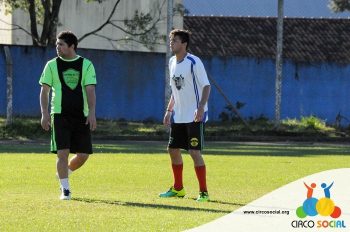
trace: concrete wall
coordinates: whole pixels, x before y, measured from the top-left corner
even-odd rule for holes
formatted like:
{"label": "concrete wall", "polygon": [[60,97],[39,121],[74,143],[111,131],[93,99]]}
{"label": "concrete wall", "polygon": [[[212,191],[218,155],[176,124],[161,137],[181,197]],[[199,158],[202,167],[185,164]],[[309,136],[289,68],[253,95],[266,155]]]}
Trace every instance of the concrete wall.
{"label": "concrete wall", "polygon": [[[85,34],[94,30],[103,24],[109,16],[116,1],[104,1],[100,4],[97,2],[86,3],[86,0],[74,0],[76,1],[63,0],[60,8],[58,32],[64,30],[71,30],[80,38]],[[149,14],[154,18],[161,18],[157,25],[158,30],[161,35],[166,35],[167,0],[131,0],[133,1],[121,0],[113,17],[112,18],[113,22],[124,29],[123,19],[131,19],[134,15],[136,10],[140,13]],[[117,50],[140,51],[150,51],[148,48],[136,42],[123,42],[125,41],[111,42],[98,36],[92,35],[81,41],[79,45],[82,48]],[[0,30],[0,44],[28,45],[32,45],[32,38],[22,30]],[[11,24],[17,24],[24,28],[30,32],[30,28],[29,13],[21,10],[15,10],[12,15],[5,15],[4,5],[0,4],[0,19]],[[97,33],[112,39],[121,39],[126,37],[126,34],[108,24],[105,28]],[[177,13],[174,17],[173,23],[175,28],[182,28],[183,24],[183,17]],[[165,41],[160,40],[161,44],[156,46],[153,52],[166,52]],[[9,29],[14,27],[0,21],[0,29]],[[174,5],[182,3],[182,0],[174,0]],[[159,10],[162,12],[159,17]],[[40,35],[40,25],[38,28]]]}
{"label": "concrete wall", "polygon": [[[164,104],[164,63],[165,55],[158,53],[130,52],[125,52],[105,51],[80,49],[79,54],[91,60],[94,64],[96,71],[98,84],[96,88],[97,102],[96,112],[98,118],[115,119],[124,118],[130,120],[140,120],[151,118],[161,121]],[[40,76],[46,62],[55,56],[55,48],[35,48],[24,46],[11,46],[11,51],[13,58],[13,113],[17,115],[40,116],[40,111],[39,100],[40,86],[38,83]],[[0,47],[0,115],[6,115],[6,87],[5,58],[2,45]]]}
{"label": "concrete wall", "polygon": [[[349,101],[350,93],[349,89],[350,85],[350,65],[342,65],[322,63],[316,64],[298,64],[285,60],[283,70],[282,99],[281,118],[299,118],[303,116],[315,115],[329,122],[334,122],[338,113],[350,119],[350,105]],[[225,59],[215,58],[203,60],[207,70],[221,87],[230,100],[234,105],[237,101],[246,104],[239,110],[244,117],[256,117],[263,116],[273,120],[274,116],[275,94],[275,60],[247,58],[229,58]],[[212,119],[217,120],[219,116],[226,104],[216,90],[214,90],[210,100],[211,100],[210,108]]]}
{"label": "concrete wall", "polygon": [[[80,49],[78,53],[93,61],[96,69],[98,82],[97,89],[97,117],[112,119],[142,120],[152,118],[161,121],[163,116],[164,102],[164,64],[165,54],[155,53],[110,51],[104,50]],[[350,75],[350,65],[324,64],[297,64],[290,61],[285,61],[283,70],[282,103],[281,118],[298,118],[302,116],[314,115],[333,123],[338,113],[350,119]],[[272,59],[236,58],[220,58],[202,59],[207,71],[223,90],[232,103],[240,102],[246,104],[239,110],[243,116],[256,118],[262,115],[270,119],[274,119],[275,89],[275,63]],[[46,61],[55,56],[55,50],[51,48],[44,49],[25,46],[10,46],[14,64],[14,87],[13,110],[16,115],[40,116],[39,97],[40,87],[37,83]],[[209,120],[219,121],[219,114],[225,110],[226,103],[216,88],[213,85],[209,103]],[[3,46],[0,46],[0,115],[6,115],[6,87],[5,60]]]}

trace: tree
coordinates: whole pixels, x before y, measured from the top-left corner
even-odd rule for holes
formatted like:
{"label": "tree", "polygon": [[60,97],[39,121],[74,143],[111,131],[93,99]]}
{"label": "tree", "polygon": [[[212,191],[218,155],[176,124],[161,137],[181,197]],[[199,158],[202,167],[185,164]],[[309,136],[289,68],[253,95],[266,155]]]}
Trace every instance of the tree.
{"label": "tree", "polygon": [[350,0],[330,0],[328,7],[334,12],[337,13],[339,12],[350,11]]}
{"label": "tree", "polygon": [[[87,37],[92,35],[108,40],[114,48],[114,43],[120,41],[134,41],[142,44],[148,48],[152,50],[155,44],[157,44],[160,39],[164,40],[164,36],[160,35],[160,34],[157,28],[157,23],[163,19],[161,16],[161,10],[166,0],[163,0],[162,5],[157,5],[153,8],[157,9],[155,14],[152,17],[151,13],[141,13],[136,10],[132,19],[126,19],[122,20],[123,26],[120,25],[121,20],[113,20],[112,18],[121,0],[118,0],[115,4],[111,12],[105,22],[100,26],[92,31],[85,34],[77,40],[80,42]],[[97,33],[107,26],[110,26],[124,32],[126,35],[125,37],[117,38],[111,38],[99,33]]]}
{"label": "tree", "polygon": [[[159,44],[159,41],[165,39],[165,35],[160,35],[156,24],[163,19],[161,15],[161,10],[166,1],[165,0],[159,5],[155,6],[156,10],[154,14],[135,11],[135,13],[132,19],[117,20],[113,19],[117,8],[121,1],[122,0],[116,0],[114,5],[109,15],[106,20],[102,25],[78,38],[79,42],[88,37],[89,36],[96,36],[108,40],[114,48],[114,43],[121,41],[134,41],[142,44],[152,50],[155,44]],[[0,0],[0,3],[5,2],[6,13],[10,13],[16,9],[21,9],[29,12],[30,18],[30,26],[31,30],[29,31],[19,25],[12,25],[15,29],[22,30],[32,37],[33,45],[40,46],[54,45],[56,41],[57,27],[58,23],[58,17],[62,0]],[[99,33],[97,33],[107,26],[110,26],[124,32],[126,36],[119,38],[111,38]],[[102,3],[107,0],[85,0],[87,4],[90,2],[95,2]],[[184,9],[182,5],[177,5],[176,8],[180,13]],[[38,28],[39,24],[42,28],[41,34],[39,37]]]}
{"label": "tree", "polygon": [[[30,18],[30,32],[18,25],[14,25],[18,29],[22,30],[32,37],[33,45],[38,46],[42,46],[51,45],[55,44],[56,39],[55,38],[57,30],[58,18],[59,11],[62,0],[1,0],[0,3],[3,2],[5,3],[6,11],[5,13],[12,13],[13,10],[17,9],[21,9],[29,12]],[[42,31],[40,37],[38,32],[37,25],[42,25]]]}

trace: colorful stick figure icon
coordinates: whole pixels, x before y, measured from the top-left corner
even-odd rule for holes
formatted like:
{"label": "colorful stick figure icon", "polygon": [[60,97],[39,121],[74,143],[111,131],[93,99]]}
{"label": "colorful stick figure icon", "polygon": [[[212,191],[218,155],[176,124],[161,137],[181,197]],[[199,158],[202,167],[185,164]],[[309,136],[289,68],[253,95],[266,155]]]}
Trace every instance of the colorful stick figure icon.
{"label": "colorful stick figure icon", "polygon": [[330,198],[330,188],[333,186],[334,182],[334,180],[327,188],[327,184],[326,183],[322,183],[321,186],[324,190],[324,193],[326,198]]}
{"label": "colorful stick figure icon", "polygon": [[307,198],[312,198],[313,193],[313,189],[316,188],[316,184],[314,183],[311,184],[311,187],[309,186],[304,182],[304,184],[308,190],[307,193]]}
{"label": "colorful stick figure icon", "polygon": [[328,187],[326,183],[322,183],[321,186],[323,188],[325,197],[318,199],[314,197],[313,196],[313,191],[316,187],[316,183],[312,183],[309,187],[304,181],[304,184],[307,189],[307,198],[303,203],[303,205],[298,207],[296,211],[296,215],[300,218],[304,218],[307,216],[315,216],[319,214],[319,215],[324,216],[329,216],[333,218],[337,218],[341,216],[341,211],[340,207],[336,206],[334,202],[330,197],[330,188],[334,185],[334,180]]}

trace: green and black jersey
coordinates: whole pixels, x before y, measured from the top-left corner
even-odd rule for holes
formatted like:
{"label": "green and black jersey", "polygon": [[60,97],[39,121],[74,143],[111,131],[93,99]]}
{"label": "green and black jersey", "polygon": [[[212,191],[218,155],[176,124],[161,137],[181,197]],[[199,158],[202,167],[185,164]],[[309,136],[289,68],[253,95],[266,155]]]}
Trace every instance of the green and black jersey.
{"label": "green and black jersey", "polygon": [[97,85],[95,70],[93,64],[88,59],[78,56],[77,58],[70,60],[66,60],[60,57],[57,57],[47,62],[43,72],[39,81],[40,85],[46,84],[52,88],[51,110],[51,114],[57,113],[76,117],[87,116],[89,111],[88,106],[85,86],[90,85]]}

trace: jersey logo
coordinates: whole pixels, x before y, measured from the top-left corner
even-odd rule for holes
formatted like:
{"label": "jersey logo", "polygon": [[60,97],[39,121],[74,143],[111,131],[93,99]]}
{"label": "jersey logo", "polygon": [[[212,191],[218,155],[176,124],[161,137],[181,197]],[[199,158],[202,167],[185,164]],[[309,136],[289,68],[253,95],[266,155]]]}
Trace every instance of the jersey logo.
{"label": "jersey logo", "polygon": [[197,147],[199,144],[199,142],[197,138],[191,138],[190,141],[191,146],[193,147]]}
{"label": "jersey logo", "polygon": [[184,80],[184,76],[183,78],[181,74],[179,77],[176,77],[175,74],[172,78],[175,83],[176,88],[179,90],[181,90],[185,83]]}
{"label": "jersey logo", "polygon": [[79,81],[80,73],[80,72],[74,69],[68,69],[61,74],[63,74],[63,78],[65,82],[66,85],[72,90],[74,90],[77,86]]}

